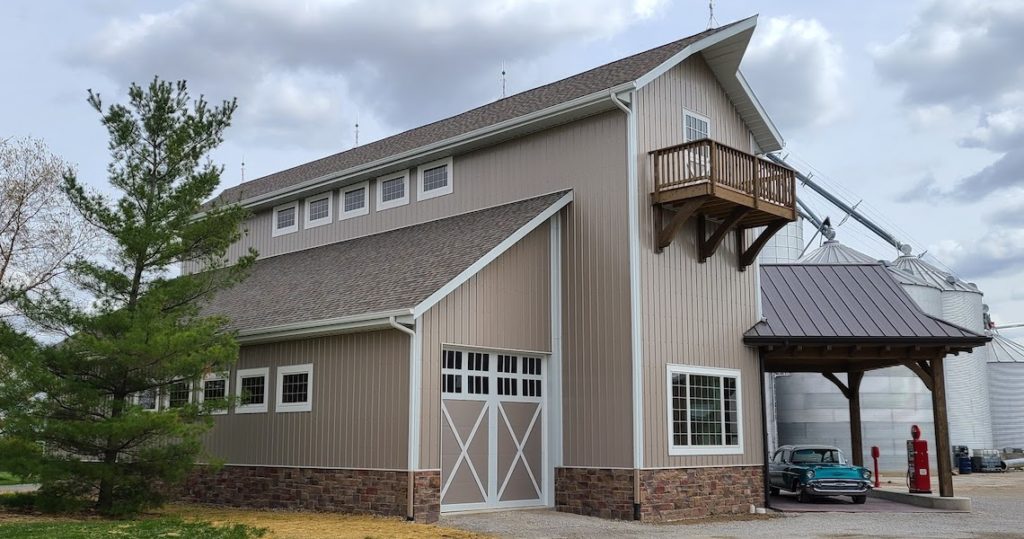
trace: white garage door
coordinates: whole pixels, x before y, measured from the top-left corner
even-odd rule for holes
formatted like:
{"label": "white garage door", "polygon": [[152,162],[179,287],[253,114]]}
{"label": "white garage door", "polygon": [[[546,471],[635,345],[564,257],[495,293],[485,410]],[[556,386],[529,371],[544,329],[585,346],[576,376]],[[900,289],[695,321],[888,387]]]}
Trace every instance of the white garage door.
{"label": "white garage door", "polygon": [[537,506],[544,505],[546,492],[545,447],[545,360],[541,356],[510,353],[444,349],[441,378],[442,386],[442,482],[441,499],[442,511],[452,511]]}

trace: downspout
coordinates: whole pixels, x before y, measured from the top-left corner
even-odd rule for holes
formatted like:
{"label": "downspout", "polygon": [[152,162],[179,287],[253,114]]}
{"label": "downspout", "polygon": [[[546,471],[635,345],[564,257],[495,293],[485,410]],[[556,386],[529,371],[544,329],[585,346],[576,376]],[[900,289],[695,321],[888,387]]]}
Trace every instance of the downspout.
{"label": "downspout", "polygon": [[409,367],[409,412],[408,451],[407,460],[408,464],[407,477],[407,513],[406,517],[408,521],[414,521],[414,493],[415,479],[414,452],[418,451],[418,447],[414,447],[414,435],[413,431],[414,427],[413,415],[417,409],[413,398],[415,393],[414,383],[417,369],[416,360],[416,331],[398,323],[395,316],[390,316],[387,321],[391,327],[410,336]]}
{"label": "downspout", "polygon": [[644,433],[643,413],[642,354],[639,284],[639,186],[637,166],[638,155],[637,146],[637,120],[635,110],[636,94],[635,90],[630,90],[630,107],[621,101],[615,91],[610,92],[611,101],[627,115],[627,160],[629,251],[630,303],[631,328],[633,450],[633,507],[635,520],[641,520],[642,497],[640,472],[643,467]]}

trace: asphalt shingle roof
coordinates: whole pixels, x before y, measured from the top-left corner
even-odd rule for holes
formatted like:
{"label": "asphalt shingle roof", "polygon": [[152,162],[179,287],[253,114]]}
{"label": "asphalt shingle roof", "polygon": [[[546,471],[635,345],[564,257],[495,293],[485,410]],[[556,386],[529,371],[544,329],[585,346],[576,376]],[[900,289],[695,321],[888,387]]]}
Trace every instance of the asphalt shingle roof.
{"label": "asphalt shingle roof", "polygon": [[943,345],[964,344],[983,344],[987,337],[925,314],[899,285],[887,269],[878,264],[768,264],[761,266],[761,289],[764,320],[758,323],[745,333],[744,341],[753,344],[787,341],[796,342],[863,342],[910,343]]}
{"label": "asphalt shingle roof", "polygon": [[517,202],[329,245],[258,260],[245,281],[235,287],[219,292],[206,306],[203,314],[228,316],[233,330],[250,330],[300,322],[315,321],[401,309],[413,308],[538,215],[564,197],[568,190]]}
{"label": "asphalt shingle roof", "polygon": [[329,174],[339,172],[512,119],[636,80],[696,41],[729,28],[743,21],[738,21],[721,27],[705,31],[653,49],[609,63],[570,77],[493,102],[460,114],[342,152],[228,188],[217,197],[218,202],[234,202],[275,191]]}

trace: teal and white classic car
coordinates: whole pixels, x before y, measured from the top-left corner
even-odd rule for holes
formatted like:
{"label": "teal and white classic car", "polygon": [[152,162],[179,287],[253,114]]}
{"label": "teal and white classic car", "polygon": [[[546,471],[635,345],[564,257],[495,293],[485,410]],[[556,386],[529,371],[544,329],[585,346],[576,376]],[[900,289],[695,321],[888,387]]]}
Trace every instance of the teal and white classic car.
{"label": "teal and white classic car", "polygon": [[781,489],[797,493],[799,502],[810,503],[817,496],[850,496],[855,504],[865,504],[867,492],[872,488],[870,471],[865,468],[849,464],[840,450],[834,446],[816,445],[781,446],[774,454],[769,465],[769,487],[771,495],[778,495]]}

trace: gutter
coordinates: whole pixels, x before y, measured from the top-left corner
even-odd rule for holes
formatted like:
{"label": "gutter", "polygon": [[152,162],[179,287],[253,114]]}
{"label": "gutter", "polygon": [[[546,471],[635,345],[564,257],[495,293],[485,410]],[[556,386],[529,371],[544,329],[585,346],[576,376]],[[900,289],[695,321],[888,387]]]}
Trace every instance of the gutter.
{"label": "gutter", "polygon": [[253,344],[270,341],[306,338],[363,330],[378,329],[389,327],[389,319],[397,320],[400,316],[403,321],[412,321],[412,309],[399,309],[393,310],[320,320],[311,322],[307,321],[243,330],[238,332],[236,339],[240,344]]}
{"label": "gutter", "polygon": [[391,316],[386,320],[389,326],[410,336],[409,361],[409,394],[408,441],[407,500],[407,521],[414,521],[415,517],[414,511],[415,503],[415,472],[418,459],[413,457],[418,455],[418,436],[414,436],[414,430],[418,430],[419,421],[414,421],[415,414],[419,410],[414,397],[419,396],[418,387],[419,362],[418,345],[418,327],[414,330],[398,323],[395,316]]}
{"label": "gutter", "polygon": [[[317,190],[330,181],[342,183],[368,173],[381,172],[388,167],[417,158],[427,158],[434,154],[439,154],[458,146],[497,135],[507,131],[599,103],[609,99],[609,91],[613,94],[629,90],[635,87],[635,82],[627,82],[608,89],[584,96],[550,107],[426,145],[341,171],[324,175],[263,194],[229,203],[249,207],[268,205],[293,196],[305,190]],[[206,211],[195,214],[195,218],[204,216]]]}

